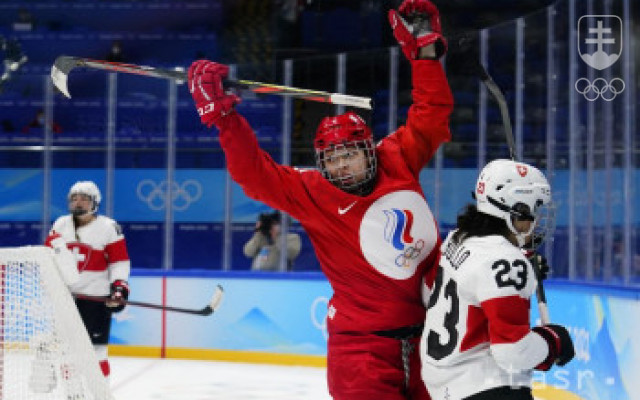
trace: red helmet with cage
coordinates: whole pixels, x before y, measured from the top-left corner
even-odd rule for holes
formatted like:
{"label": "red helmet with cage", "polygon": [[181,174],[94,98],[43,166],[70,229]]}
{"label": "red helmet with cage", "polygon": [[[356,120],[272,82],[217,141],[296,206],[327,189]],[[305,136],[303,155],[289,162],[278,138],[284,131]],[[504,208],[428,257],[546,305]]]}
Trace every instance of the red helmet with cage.
{"label": "red helmet with cage", "polygon": [[332,117],[327,117],[323,118],[318,127],[314,142],[314,147],[316,151],[325,149],[332,146],[341,145],[351,142],[365,140],[372,140],[372,134],[370,129],[359,115],[353,112],[348,112],[344,114]]}
{"label": "red helmet with cage", "polygon": [[[347,113],[332,117],[326,117],[319,123],[314,142],[317,165],[324,177],[339,188],[350,193],[359,194],[368,194],[371,190],[375,181],[377,162],[371,129],[360,116],[353,112]],[[366,170],[363,176],[359,178],[352,176],[333,177],[329,173],[324,162],[328,151],[338,151],[342,149],[357,149],[363,151],[367,162]]]}

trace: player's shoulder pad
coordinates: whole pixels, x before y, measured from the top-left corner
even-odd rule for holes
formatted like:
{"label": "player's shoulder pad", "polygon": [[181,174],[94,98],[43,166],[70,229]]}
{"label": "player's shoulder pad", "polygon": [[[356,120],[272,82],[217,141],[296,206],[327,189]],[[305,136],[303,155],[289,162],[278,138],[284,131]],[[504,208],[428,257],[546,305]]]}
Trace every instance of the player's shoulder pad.
{"label": "player's shoulder pad", "polygon": [[504,237],[497,235],[468,238],[465,242],[466,246],[471,249],[471,252],[475,257],[474,263],[478,265],[475,269],[478,274],[482,271],[491,270],[496,262],[502,259],[514,260],[518,258],[525,260],[525,258],[521,251]]}
{"label": "player's shoulder pad", "polygon": [[[479,296],[482,298],[494,297],[500,295],[510,295],[517,294],[523,297],[528,297],[533,286],[530,284],[536,280],[532,272],[530,263],[519,248],[515,246],[505,239],[498,236],[494,236],[495,240],[487,240],[481,243],[483,251],[478,267],[475,271],[474,278],[477,283],[482,282]],[[500,238],[504,240],[497,240]]]}
{"label": "player's shoulder pad", "polygon": [[114,220],[106,216],[100,215],[98,216],[97,217],[97,221],[106,229],[111,229],[118,235],[122,235],[123,233],[121,226]]}
{"label": "player's shoulder pad", "polygon": [[52,226],[52,229],[56,230],[60,230],[60,228],[65,226],[72,225],[73,227],[73,219],[71,215],[67,215],[63,215],[57,218],[54,222]]}

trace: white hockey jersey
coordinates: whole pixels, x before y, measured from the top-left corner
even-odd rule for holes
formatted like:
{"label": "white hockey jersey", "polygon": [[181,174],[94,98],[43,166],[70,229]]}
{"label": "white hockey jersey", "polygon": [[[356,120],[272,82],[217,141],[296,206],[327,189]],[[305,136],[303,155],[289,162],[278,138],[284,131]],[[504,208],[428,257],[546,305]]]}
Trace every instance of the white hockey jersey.
{"label": "white hockey jersey", "polygon": [[431,282],[426,283],[431,287],[424,329],[421,342],[422,379],[434,400],[459,400],[485,390],[502,386],[531,386],[532,370],[548,356],[548,345],[542,337],[530,329],[530,299],[536,287],[537,282],[531,265],[519,249],[502,236],[473,237],[465,240],[459,245],[451,241],[453,231],[441,246],[442,253],[438,269]]}
{"label": "white hockey jersey", "polygon": [[77,259],[80,278],[78,282],[71,286],[72,293],[96,296],[108,296],[110,291],[110,283],[116,280],[129,280],[130,263],[125,240],[120,227],[115,221],[105,216],[98,215],[93,221],[75,230],[72,215],[65,215],[55,221],[45,244],[49,245],[50,240],[58,234],[67,242],[67,246]]}

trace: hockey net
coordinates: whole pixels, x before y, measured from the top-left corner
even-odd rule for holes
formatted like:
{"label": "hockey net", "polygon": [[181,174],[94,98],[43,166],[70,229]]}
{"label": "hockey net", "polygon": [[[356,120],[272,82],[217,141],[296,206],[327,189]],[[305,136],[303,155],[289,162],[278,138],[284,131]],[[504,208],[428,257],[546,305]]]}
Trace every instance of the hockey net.
{"label": "hockey net", "polygon": [[52,249],[42,246],[25,247],[0,249],[0,400],[40,399],[89,400],[113,399],[107,381],[102,374],[90,340],[70,293],[60,276],[52,256]]}

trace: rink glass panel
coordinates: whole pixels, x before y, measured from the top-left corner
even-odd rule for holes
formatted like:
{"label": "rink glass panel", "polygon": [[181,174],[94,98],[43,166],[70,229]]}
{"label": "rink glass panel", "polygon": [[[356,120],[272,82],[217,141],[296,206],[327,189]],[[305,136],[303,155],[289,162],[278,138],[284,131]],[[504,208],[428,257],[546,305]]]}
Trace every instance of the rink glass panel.
{"label": "rink glass panel", "polygon": [[[47,65],[16,77],[2,92],[0,166],[4,184],[1,204],[0,242],[3,246],[41,243],[52,220],[66,212],[66,190],[76,179],[95,179],[103,193],[102,212],[118,220],[125,231],[134,268],[173,269],[248,270],[250,262],[242,253],[242,245],[251,236],[257,216],[269,208],[246,197],[238,186],[229,180],[216,130],[201,126],[186,86],[151,78],[84,70],[73,71],[69,78],[70,101],[48,89]],[[638,250],[638,149],[635,70],[638,51],[631,17],[638,9],[632,2],[620,0],[600,4],[562,0],[553,7],[479,33],[487,68],[507,97],[519,159],[542,168],[552,183],[557,210],[557,228],[554,240],[541,249],[551,261],[553,277],[627,284],[638,283],[640,266]],[[410,66],[398,49],[383,48],[373,51],[359,51],[294,59],[288,66],[281,60],[260,64],[237,64],[232,70],[237,78],[256,79],[333,92],[338,90],[375,99],[374,111],[356,110],[370,123],[377,141],[405,122],[410,103]],[[489,160],[508,156],[499,108],[475,77],[448,75],[456,105],[451,120],[452,142],[444,145],[421,174],[424,191],[444,235],[454,226],[457,213],[468,202],[479,167]],[[260,144],[276,161],[313,168],[312,139],[321,117],[349,110],[331,105],[272,97],[245,96],[238,108],[255,129]],[[589,14],[618,15],[622,23],[623,48],[618,61],[602,72],[590,67],[580,59],[578,18]],[[611,101],[587,101],[574,87],[579,78],[593,79],[623,79],[626,88]],[[292,270],[320,270],[307,237],[295,220],[289,227],[303,236],[303,250]],[[40,109],[63,130],[58,134],[47,128],[23,134],[22,130]]]}

